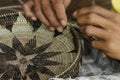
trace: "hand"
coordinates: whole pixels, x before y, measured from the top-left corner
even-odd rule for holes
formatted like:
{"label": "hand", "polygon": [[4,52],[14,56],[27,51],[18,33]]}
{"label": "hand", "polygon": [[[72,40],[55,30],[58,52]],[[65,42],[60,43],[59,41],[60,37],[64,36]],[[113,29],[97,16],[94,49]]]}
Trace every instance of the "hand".
{"label": "hand", "polygon": [[[26,16],[32,18],[30,19],[36,20],[36,17],[48,28],[53,31],[56,29],[57,30],[60,32],[62,32],[64,28],[67,24],[67,20],[66,11],[65,9],[67,8],[71,1],[72,0],[30,0],[28,1],[23,5],[23,9],[25,13]],[[34,9],[34,11],[31,10]]]}
{"label": "hand", "polygon": [[91,42],[93,47],[97,48],[98,49],[103,51],[103,53],[104,53],[112,58],[119,59],[120,61],[120,15],[116,13],[105,9],[98,6],[91,6],[93,7],[83,8],[81,9],[76,11],[74,14],[74,17],[77,19],[78,25],[82,25],[86,27],[80,27],[80,31],[86,36],[94,36],[98,38],[100,40],[95,40]]}

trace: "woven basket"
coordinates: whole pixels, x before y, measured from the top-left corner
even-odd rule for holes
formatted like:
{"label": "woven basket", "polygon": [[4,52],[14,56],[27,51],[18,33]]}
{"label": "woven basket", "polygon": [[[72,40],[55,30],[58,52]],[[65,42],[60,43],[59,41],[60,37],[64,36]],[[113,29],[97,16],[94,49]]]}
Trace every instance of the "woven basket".
{"label": "woven basket", "polygon": [[81,46],[79,37],[74,27],[67,27],[64,31],[63,33],[52,32],[50,31],[43,25],[38,21],[32,21],[24,17],[24,15],[19,11],[15,9],[1,9],[0,12],[0,80],[46,80],[53,77],[60,77],[62,78],[71,77],[69,76],[73,77],[77,75],[79,71],[81,54]]}

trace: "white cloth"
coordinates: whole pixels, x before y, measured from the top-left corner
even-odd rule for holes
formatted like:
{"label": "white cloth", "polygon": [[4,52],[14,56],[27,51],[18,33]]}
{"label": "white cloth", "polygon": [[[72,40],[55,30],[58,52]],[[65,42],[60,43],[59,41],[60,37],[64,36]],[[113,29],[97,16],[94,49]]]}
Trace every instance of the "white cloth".
{"label": "white cloth", "polygon": [[85,77],[81,76],[83,77],[77,77],[73,79],[71,78],[64,79],[60,78],[52,78],[48,80],[120,80],[120,74],[114,74],[112,75],[103,75],[95,76]]}

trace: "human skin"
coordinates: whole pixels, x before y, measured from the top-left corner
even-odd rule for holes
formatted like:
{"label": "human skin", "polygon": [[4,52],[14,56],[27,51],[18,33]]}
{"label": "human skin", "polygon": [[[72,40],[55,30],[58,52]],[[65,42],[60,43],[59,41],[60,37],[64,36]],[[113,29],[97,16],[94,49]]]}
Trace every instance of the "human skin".
{"label": "human skin", "polygon": [[[120,36],[119,38],[120,32],[120,15],[116,13],[105,9],[98,6],[94,6],[90,7],[79,9],[74,13],[74,18],[76,18],[78,25],[82,26],[84,27],[80,27],[80,30],[86,37],[93,36],[97,37],[100,40],[94,41],[92,41],[92,46],[98,49],[103,51],[103,53],[113,58],[118,59],[120,60],[120,41]],[[49,4],[45,4],[45,2],[49,1],[50,0],[45,0],[44,5],[39,1],[43,1],[43,0],[33,0],[26,2],[23,6],[24,11],[26,16],[27,16],[34,19],[37,17],[46,27],[53,31],[56,29],[57,30],[60,32],[62,32],[64,28],[62,24],[62,28],[61,26],[61,21],[63,20],[67,21],[67,16],[66,18],[65,10],[68,6],[70,4],[71,0],[63,0],[62,3],[60,3],[57,6],[63,6],[62,9],[58,9],[62,7],[57,7],[56,11],[54,8],[55,6],[49,7],[50,5]],[[36,8],[35,9],[34,14],[31,10],[32,7]],[[60,14],[54,13],[53,12],[57,11],[57,9]],[[48,9],[51,8],[53,9],[50,12]],[[42,10],[47,10],[49,11],[45,13],[46,12]],[[50,20],[50,19],[53,20],[53,24]],[[46,14],[49,13],[54,16],[50,16],[50,14]],[[52,0],[55,1],[61,1],[59,0]],[[53,4],[57,4],[55,3],[50,3]],[[48,6],[49,8],[47,9],[46,9]],[[66,24],[65,22],[64,27]],[[42,5],[39,4],[41,3]],[[61,4],[62,4],[63,5],[59,5]],[[45,7],[40,7],[43,6]],[[60,25],[55,25],[58,24]],[[33,2],[34,1],[36,2]],[[61,15],[62,14],[64,15]],[[43,16],[40,16],[41,15]],[[59,17],[61,18],[58,18]]]}
{"label": "human skin", "polygon": [[94,36],[99,39],[97,40],[95,40],[91,42],[92,46],[98,49],[103,51],[103,53],[112,58],[120,60],[120,14],[118,14],[114,12],[103,8],[98,6],[91,6],[93,7],[89,7],[76,10],[73,15],[76,19],[78,24],[79,25],[84,27],[80,27],[80,31],[87,37],[92,36]]}
{"label": "human skin", "polygon": [[[91,4],[91,0],[24,0],[27,1],[23,6],[23,9],[25,13],[25,15],[33,20],[36,20],[37,18],[48,28],[52,31],[56,30],[55,29],[59,31],[60,32],[62,32],[64,28],[65,25],[66,27],[67,23],[67,18],[70,18],[68,19],[72,18],[72,14],[76,9],[81,8],[86,6],[90,6]],[[110,0],[96,0],[96,4],[106,7],[109,7],[110,3]],[[67,12],[67,17],[66,15]]]}
{"label": "human skin", "polygon": [[[23,6],[23,9],[25,13],[26,16],[34,20],[36,20],[36,17],[48,28],[52,31],[56,30],[55,29],[59,31],[60,32],[62,32],[64,28],[67,24],[66,8],[67,8],[71,1],[72,0],[31,0],[27,1]],[[32,11],[32,7],[34,7],[34,12]]]}

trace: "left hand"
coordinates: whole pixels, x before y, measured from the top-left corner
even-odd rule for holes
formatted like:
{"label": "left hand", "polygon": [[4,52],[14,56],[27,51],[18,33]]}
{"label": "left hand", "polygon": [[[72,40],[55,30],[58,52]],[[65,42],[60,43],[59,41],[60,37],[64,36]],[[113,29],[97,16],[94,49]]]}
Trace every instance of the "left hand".
{"label": "left hand", "polygon": [[57,31],[62,32],[67,24],[67,20],[66,9],[69,5],[71,2],[71,0],[28,0],[25,4],[24,2],[23,9],[26,16],[33,20],[36,20],[38,18],[42,23],[43,24],[49,29],[52,31],[57,30]]}
{"label": "left hand", "polygon": [[80,27],[80,31],[86,35],[84,36],[94,36],[98,38],[99,40],[95,41],[97,40],[92,41],[92,46],[98,49],[103,51],[103,53],[104,53],[112,58],[114,58],[120,60],[120,15],[116,13],[105,9],[98,6],[91,6],[93,7],[83,8],[78,10],[74,13],[74,17],[77,19],[78,25],[82,25],[86,27]]}

